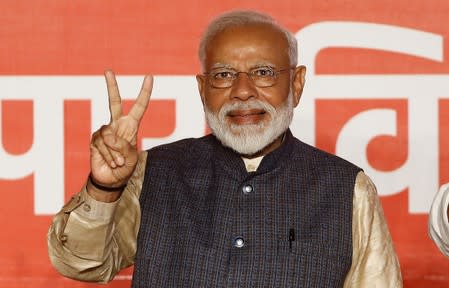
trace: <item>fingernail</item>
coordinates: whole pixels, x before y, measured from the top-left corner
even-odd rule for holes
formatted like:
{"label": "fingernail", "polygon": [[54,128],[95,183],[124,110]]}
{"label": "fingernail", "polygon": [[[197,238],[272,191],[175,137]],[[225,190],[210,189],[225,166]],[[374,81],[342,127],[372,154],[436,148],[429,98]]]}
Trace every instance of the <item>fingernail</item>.
{"label": "fingernail", "polygon": [[124,165],[124,158],[120,156],[118,156],[117,155],[116,160],[117,165],[121,166]]}

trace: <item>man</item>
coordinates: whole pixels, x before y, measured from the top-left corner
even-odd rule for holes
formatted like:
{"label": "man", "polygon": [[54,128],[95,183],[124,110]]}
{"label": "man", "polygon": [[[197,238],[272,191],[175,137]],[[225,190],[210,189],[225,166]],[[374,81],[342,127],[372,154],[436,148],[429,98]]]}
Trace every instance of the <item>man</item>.
{"label": "man", "polygon": [[186,139],[137,154],[136,137],[140,120],[146,108],[152,84],[151,77],[146,77],[136,103],[128,115],[122,115],[117,83],[111,70],[105,73],[110,103],[111,122],[94,133],[91,142],[91,173],[85,188],[70,201],[55,218],[48,235],[50,259],[57,270],[66,276],[87,281],[108,282],[122,268],[134,264],[133,287],[402,287],[399,265],[374,185],[361,169],[346,161],[305,144],[293,137],[289,129],[294,109],[299,103],[305,81],[305,67],[297,65],[297,45],[294,36],[265,15],[254,12],[238,11],[222,15],[209,25],[201,41],[199,52],[203,73],[196,76],[207,122],[214,134],[197,139]]}
{"label": "man", "polygon": [[435,243],[441,252],[449,258],[449,192],[449,183],[444,184],[446,185],[442,185],[438,193],[436,194],[432,204],[430,213],[429,218],[429,234],[431,238]]}

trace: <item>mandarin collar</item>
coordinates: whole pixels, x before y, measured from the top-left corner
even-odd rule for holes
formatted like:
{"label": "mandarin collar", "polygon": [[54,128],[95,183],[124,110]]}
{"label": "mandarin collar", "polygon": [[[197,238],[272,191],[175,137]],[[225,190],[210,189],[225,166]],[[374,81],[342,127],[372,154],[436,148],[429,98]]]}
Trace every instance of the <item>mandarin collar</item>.
{"label": "mandarin collar", "polygon": [[214,158],[217,166],[234,179],[241,181],[248,178],[250,176],[254,176],[270,172],[281,167],[285,163],[287,162],[293,146],[292,143],[295,140],[289,128],[285,133],[284,139],[280,146],[263,157],[263,158],[256,172],[247,172],[244,162],[240,154],[229,148],[222,145],[220,141],[216,137],[212,135],[212,139],[214,146]]}

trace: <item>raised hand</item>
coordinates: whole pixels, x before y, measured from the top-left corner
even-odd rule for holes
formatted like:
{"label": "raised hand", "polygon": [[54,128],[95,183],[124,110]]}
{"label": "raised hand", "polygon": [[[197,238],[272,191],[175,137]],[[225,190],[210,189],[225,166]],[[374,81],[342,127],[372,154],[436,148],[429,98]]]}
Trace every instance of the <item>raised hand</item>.
{"label": "raised hand", "polygon": [[103,125],[100,129],[93,133],[90,146],[91,160],[91,174],[92,180],[101,185],[110,188],[119,187],[127,183],[133,172],[136,166],[138,158],[137,143],[137,136],[140,122],[148,105],[152,89],[153,81],[152,75],[145,77],[139,94],[135,102],[128,115],[123,115],[122,110],[121,99],[116,79],[113,71],[107,70],[105,72],[109,101],[109,108],[111,117],[109,125]]}

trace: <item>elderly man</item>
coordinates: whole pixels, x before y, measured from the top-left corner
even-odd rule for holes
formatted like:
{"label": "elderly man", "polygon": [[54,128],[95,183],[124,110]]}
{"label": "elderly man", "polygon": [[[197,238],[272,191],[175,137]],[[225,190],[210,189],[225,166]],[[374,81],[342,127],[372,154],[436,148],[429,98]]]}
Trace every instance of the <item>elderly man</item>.
{"label": "elderly man", "polygon": [[294,108],[299,104],[305,81],[305,67],[297,65],[297,45],[294,36],[267,15],[248,11],[234,11],[220,16],[209,25],[201,41],[199,52],[203,73],[196,78],[208,125],[214,133],[198,139],[186,139],[138,153],[136,147],[136,136],[140,121],[148,103],[153,79],[147,75],[135,104],[128,115],[123,115],[116,81],[112,71],[105,72],[110,104],[111,122],[94,133],[91,142],[91,173],[85,187],[55,217],[48,234],[50,260],[58,271],[68,277],[86,281],[108,282],[122,268],[135,264],[132,287],[402,287],[400,268],[374,185],[361,169],[342,159],[319,150],[296,139],[289,130]]}

